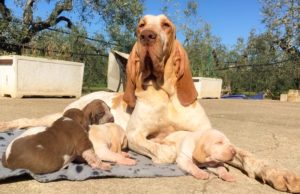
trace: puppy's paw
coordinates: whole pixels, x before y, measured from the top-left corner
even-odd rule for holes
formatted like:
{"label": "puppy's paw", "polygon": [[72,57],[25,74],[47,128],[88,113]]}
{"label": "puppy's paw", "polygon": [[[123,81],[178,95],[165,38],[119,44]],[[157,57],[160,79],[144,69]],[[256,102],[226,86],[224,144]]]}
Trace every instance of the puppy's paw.
{"label": "puppy's paw", "polygon": [[198,179],[205,180],[209,179],[209,175],[210,177],[209,173],[208,173],[204,171],[199,169],[200,170],[193,171],[192,174],[194,177]]}
{"label": "puppy's paw", "polygon": [[6,131],[10,129],[9,124],[8,126],[7,122],[0,122],[0,132],[2,132]]}
{"label": "puppy's paw", "polygon": [[123,157],[130,158],[131,156],[129,153],[125,152],[121,152],[121,154]]}
{"label": "puppy's paw", "polygon": [[229,173],[227,169],[223,166],[223,164],[217,167],[217,169],[218,177],[223,180],[226,181],[230,182],[234,182],[235,181],[235,177],[231,174]]}
{"label": "puppy's paw", "polygon": [[230,182],[235,182],[235,177],[229,173],[228,172],[226,173],[220,174],[219,177],[220,178],[225,181]]}
{"label": "puppy's paw", "polygon": [[91,149],[84,151],[82,154],[82,156],[86,161],[92,168],[98,168],[102,170],[109,170],[111,169],[111,165],[107,163],[102,162],[100,158],[96,155],[93,149]]}
{"label": "puppy's paw", "polygon": [[92,161],[87,163],[94,169],[99,169],[107,171],[107,170],[111,170],[111,165],[109,163],[105,163],[100,160],[95,160],[97,161]]}
{"label": "puppy's paw", "polygon": [[116,162],[119,164],[124,165],[130,165],[128,166],[136,165],[136,160],[129,158],[124,157]]}
{"label": "puppy's paw", "polygon": [[109,171],[107,170],[111,170],[111,168],[112,168],[110,164],[108,163],[101,162],[100,164],[96,164],[94,167],[94,168],[98,168],[102,170]]}

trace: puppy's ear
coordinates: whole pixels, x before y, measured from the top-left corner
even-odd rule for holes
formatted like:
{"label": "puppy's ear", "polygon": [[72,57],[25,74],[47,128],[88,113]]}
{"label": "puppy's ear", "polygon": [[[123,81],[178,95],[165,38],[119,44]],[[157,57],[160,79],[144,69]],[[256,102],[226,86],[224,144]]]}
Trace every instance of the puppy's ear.
{"label": "puppy's ear", "polygon": [[126,136],[127,135],[124,135],[122,145],[121,143],[121,148],[124,149],[126,149],[128,146],[128,140]]}
{"label": "puppy's ear", "polygon": [[126,78],[127,76],[125,90],[124,94],[123,99],[130,107],[134,108],[136,100],[135,92],[136,86],[137,68],[138,57],[137,54],[137,43],[136,43],[133,48],[128,59],[126,67]]}
{"label": "puppy's ear", "polygon": [[193,159],[200,163],[205,163],[205,159],[207,158],[207,154],[204,148],[204,140],[205,139],[201,138],[200,139],[196,141],[195,150],[194,148],[193,155]]}
{"label": "puppy's ear", "polygon": [[116,153],[121,153],[121,142],[119,141],[119,137],[112,137],[111,142],[111,149],[110,147],[111,151],[112,151]]}
{"label": "puppy's ear", "polygon": [[97,112],[99,111],[91,111],[89,115],[89,120],[90,124],[99,124],[100,117],[100,113]]}
{"label": "puppy's ear", "polygon": [[188,106],[194,102],[197,98],[197,92],[194,85],[192,78],[191,70],[190,70],[188,57],[186,52],[179,42],[175,39],[175,52],[174,59],[175,71],[177,79],[176,87],[177,91],[177,95],[180,102],[182,106]]}

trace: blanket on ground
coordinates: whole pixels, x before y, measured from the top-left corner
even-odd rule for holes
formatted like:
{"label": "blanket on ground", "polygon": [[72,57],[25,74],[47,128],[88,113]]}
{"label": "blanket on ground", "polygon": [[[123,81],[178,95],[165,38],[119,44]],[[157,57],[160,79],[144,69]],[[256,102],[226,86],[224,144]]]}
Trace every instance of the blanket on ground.
{"label": "blanket on ground", "polygon": [[105,177],[161,177],[182,176],[187,175],[177,167],[176,164],[167,164],[161,165],[155,164],[148,158],[134,152],[129,152],[137,161],[137,165],[135,166],[114,165],[110,171],[104,171],[96,169],[93,169],[89,166],[85,164],[78,164],[72,163],[66,168],[53,173],[39,175],[31,173],[29,170],[22,169],[12,170],[3,167],[1,159],[2,155],[5,151],[10,141],[11,141],[23,132],[22,130],[12,130],[14,131],[0,133],[0,181],[11,177],[22,176],[20,175],[28,174],[36,180],[40,182],[47,182],[59,180],[85,180],[90,178]]}

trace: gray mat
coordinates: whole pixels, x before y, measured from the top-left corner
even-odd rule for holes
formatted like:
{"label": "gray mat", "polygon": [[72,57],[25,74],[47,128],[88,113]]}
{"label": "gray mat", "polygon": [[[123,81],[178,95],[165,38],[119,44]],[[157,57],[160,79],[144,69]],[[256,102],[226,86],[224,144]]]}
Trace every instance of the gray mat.
{"label": "gray mat", "polygon": [[187,175],[174,164],[170,164],[162,165],[153,164],[151,160],[146,157],[130,151],[130,153],[137,161],[137,166],[132,166],[114,165],[110,171],[104,171],[92,168],[85,164],[78,164],[72,163],[65,169],[60,170],[56,172],[47,174],[40,175],[34,174],[27,170],[23,169],[11,170],[4,167],[3,168],[1,159],[4,152],[10,141],[11,141],[23,132],[22,130],[16,130],[4,133],[0,133],[0,181],[8,178],[15,177],[23,175],[28,174],[36,180],[40,182],[47,182],[61,180],[84,180],[92,178],[103,177],[163,177],[182,176]]}

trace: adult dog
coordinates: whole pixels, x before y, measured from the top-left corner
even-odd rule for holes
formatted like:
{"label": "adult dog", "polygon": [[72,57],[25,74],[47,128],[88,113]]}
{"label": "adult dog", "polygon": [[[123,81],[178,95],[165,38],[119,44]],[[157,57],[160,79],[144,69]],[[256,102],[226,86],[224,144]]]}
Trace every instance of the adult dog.
{"label": "adult dog", "polygon": [[[175,161],[176,155],[176,149],[174,145],[160,144],[150,140],[153,138],[163,137],[174,131],[184,130],[189,131],[212,129],[211,124],[205,112],[199,103],[196,101],[197,93],[194,87],[191,74],[187,55],[180,43],[176,40],[175,27],[171,21],[164,15],[153,16],[148,14],[142,18],[139,23],[136,31],[137,39],[129,57],[126,69],[127,73],[127,81],[124,95],[114,93],[98,92],[90,94],[81,98],[68,106],[65,110],[72,108],[82,108],[90,101],[96,99],[102,99],[111,107],[111,111],[114,116],[116,123],[122,126],[126,130],[130,149],[150,157],[154,162],[161,163],[170,163]],[[230,164],[246,172],[250,177],[257,178],[281,191],[300,192],[300,178],[291,172],[268,165],[264,161],[257,159],[251,154],[243,150],[236,147],[236,154],[234,159]],[[49,124],[57,117],[57,114],[47,116],[41,119],[28,119],[9,122],[0,124],[0,128],[22,127],[32,124]]]}

